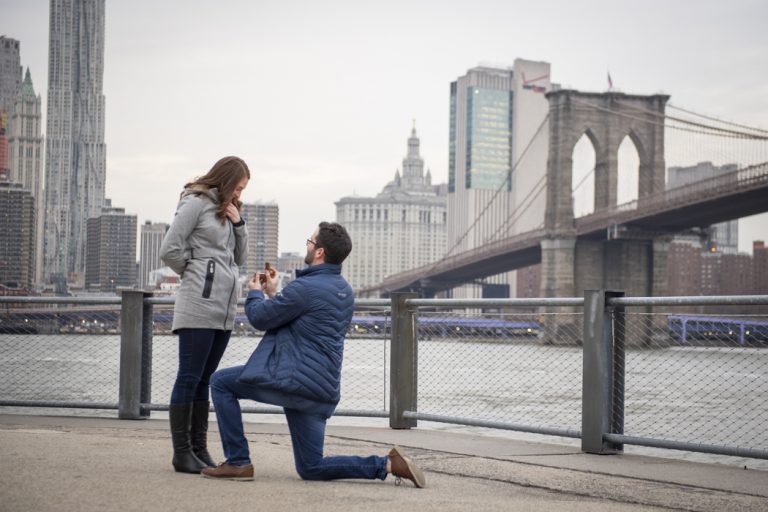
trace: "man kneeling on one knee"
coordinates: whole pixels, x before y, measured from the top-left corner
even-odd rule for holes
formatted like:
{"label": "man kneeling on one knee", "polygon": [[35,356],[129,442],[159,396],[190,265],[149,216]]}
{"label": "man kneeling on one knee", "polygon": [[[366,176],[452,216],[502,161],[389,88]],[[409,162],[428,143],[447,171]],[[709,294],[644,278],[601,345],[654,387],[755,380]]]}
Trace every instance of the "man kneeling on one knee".
{"label": "man kneeling on one knee", "polygon": [[297,277],[277,294],[278,275],[273,269],[260,276],[255,275],[248,284],[250,289],[245,306],[247,317],[256,329],[265,331],[265,335],[245,365],[219,370],[211,378],[212,395],[226,461],[217,467],[202,469],[203,477],[236,480],[253,480],[254,470],[243,428],[242,415],[238,399],[249,399],[283,407],[290,432],[296,469],[300,477],[307,480],[362,479],[385,479],[389,474],[412,481],[416,487],[425,487],[425,477],[399,447],[393,447],[386,456],[323,456],[325,426],[340,400],[340,383],[345,335],[350,324],[354,309],[354,297],[351,287],[341,275],[341,265],[353,247],[345,227],[335,223],[322,222],[307,241],[306,268],[297,272]]}

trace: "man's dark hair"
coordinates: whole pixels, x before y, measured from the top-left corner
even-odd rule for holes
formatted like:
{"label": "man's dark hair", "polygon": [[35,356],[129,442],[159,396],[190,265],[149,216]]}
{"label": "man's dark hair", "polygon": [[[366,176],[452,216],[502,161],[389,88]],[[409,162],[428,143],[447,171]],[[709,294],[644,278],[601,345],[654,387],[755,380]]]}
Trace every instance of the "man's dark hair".
{"label": "man's dark hair", "polygon": [[352,242],[345,228],[338,223],[320,222],[317,238],[317,245],[323,248],[325,253],[325,263],[340,264],[344,261],[351,251],[352,247]]}

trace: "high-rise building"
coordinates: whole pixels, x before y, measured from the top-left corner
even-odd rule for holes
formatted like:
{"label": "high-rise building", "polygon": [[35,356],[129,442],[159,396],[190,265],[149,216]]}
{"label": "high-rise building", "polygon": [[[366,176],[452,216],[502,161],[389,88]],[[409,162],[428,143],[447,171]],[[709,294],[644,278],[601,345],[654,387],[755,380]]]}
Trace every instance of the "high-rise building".
{"label": "high-rise building", "polygon": [[44,270],[47,281],[54,275],[82,274],[85,270],[86,224],[88,218],[100,216],[105,197],[106,149],[104,139],[105,99],[102,93],[105,32],[104,28],[105,0],[50,0],[49,53],[45,171],[45,201]]}
{"label": "high-rise building", "polygon": [[43,162],[43,146],[41,96],[35,93],[30,71],[27,69],[25,78],[10,114],[8,140],[10,175],[10,180],[19,183],[32,194],[35,204],[35,216],[33,222],[34,226],[36,255],[33,280],[38,283],[43,281],[43,228],[44,222],[42,216],[44,209],[43,182],[42,166]]}
{"label": "high-rise building", "polygon": [[[738,166],[734,164],[728,164],[716,167],[712,162],[699,162],[693,166],[684,167],[676,166],[669,167],[667,171],[667,181],[666,188],[671,189],[699,181],[709,179],[738,170]],[[738,254],[738,219],[711,225],[708,230],[708,238],[706,250],[729,254]],[[677,236],[675,240],[685,240],[686,236]]]}
{"label": "high-rise building", "polygon": [[240,268],[241,275],[250,275],[264,268],[266,262],[270,263],[273,268],[277,268],[278,253],[279,206],[273,202],[255,202],[253,203],[245,203],[242,208],[241,215],[245,221],[248,232],[248,247],[246,264]]}
{"label": "high-rise building", "polygon": [[0,36],[0,112],[6,111],[9,116],[12,110],[20,89],[23,69],[20,63],[20,45],[19,41],[5,36]]}
{"label": "high-rise building", "polygon": [[34,200],[30,192],[20,184],[6,181],[0,181],[0,223],[2,227],[0,231],[0,284],[14,288],[23,288],[29,290],[34,280],[35,245],[34,230]]}
{"label": "high-rise building", "polygon": [[134,287],[136,283],[136,243],[137,215],[126,215],[124,208],[111,208],[110,200],[106,200],[100,215],[87,219],[87,259],[85,271],[85,286],[89,291],[113,292],[119,287]]}
{"label": "high-rise building", "polygon": [[164,223],[154,223],[147,221],[141,226],[140,233],[140,253],[138,282],[139,288],[143,289],[148,287],[153,289],[156,284],[150,280],[150,272],[160,269],[165,266],[160,257],[160,248],[164,237],[170,225]]}
{"label": "high-rise building", "polygon": [[414,127],[408,140],[407,154],[402,163],[402,174],[397,169],[393,181],[388,183],[376,197],[344,197],[335,203],[337,210],[336,218],[347,230],[352,240],[353,250],[343,266],[343,274],[355,291],[381,283],[385,277],[438,260],[445,254],[446,232],[446,187],[442,185],[432,185],[430,171],[424,172],[424,162],[420,154],[420,142]]}
{"label": "high-rise building", "polygon": [[[475,248],[493,240],[538,228],[544,221],[545,197],[543,188],[536,194],[537,186],[546,174],[548,147],[548,132],[546,122],[549,106],[544,94],[556,87],[550,81],[550,67],[548,63],[516,59],[512,68],[475,67],[455,81],[450,86],[448,220],[447,249],[449,255]],[[484,287],[469,285],[453,290],[454,297],[469,297],[510,295],[510,290],[516,290],[514,272],[488,278]],[[500,293],[499,287],[507,289]]]}

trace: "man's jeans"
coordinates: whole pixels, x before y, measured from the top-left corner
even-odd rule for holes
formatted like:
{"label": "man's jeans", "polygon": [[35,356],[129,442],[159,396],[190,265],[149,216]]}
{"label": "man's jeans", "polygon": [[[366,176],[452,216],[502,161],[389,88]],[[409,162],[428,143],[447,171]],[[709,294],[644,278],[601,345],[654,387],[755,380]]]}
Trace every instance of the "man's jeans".
{"label": "man's jeans", "polygon": [[[300,478],[307,480],[327,480],[351,478],[384,480],[387,475],[386,469],[387,457],[371,456],[366,457],[350,456],[323,457],[324,438],[326,418],[322,416],[303,413],[294,409],[284,409],[290,431],[296,468]],[[242,465],[251,463],[248,444],[243,431],[242,414],[238,400],[243,398],[261,401],[262,391],[256,386],[239,384],[237,381],[243,366],[218,370],[211,378],[211,390],[225,457],[229,464]]]}
{"label": "man's jeans", "polygon": [[219,363],[229,342],[231,331],[226,330],[182,328],[178,330],[179,342],[179,366],[171,397],[171,404],[185,404],[200,400],[209,400],[209,380]]}

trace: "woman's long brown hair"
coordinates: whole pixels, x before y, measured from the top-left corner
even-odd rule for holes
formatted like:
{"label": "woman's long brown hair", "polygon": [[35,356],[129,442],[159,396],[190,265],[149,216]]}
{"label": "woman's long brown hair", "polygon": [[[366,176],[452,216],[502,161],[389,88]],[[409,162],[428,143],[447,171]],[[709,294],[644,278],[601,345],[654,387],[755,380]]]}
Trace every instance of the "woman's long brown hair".
{"label": "woman's long brown hair", "polygon": [[242,202],[234,198],[234,193],[236,188],[243,178],[250,178],[250,171],[246,163],[241,159],[235,156],[227,156],[216,162],[206,175],[197,178],[193,181],[186,184],[184,188],[192,187],[196,185],[201,185],[210,188],[217,188],[219,199],[219,205],[216,216],[224,222],[226,218],[226,210],[229,203],[233,204],[238,208],[238,212],[242,207]]}

